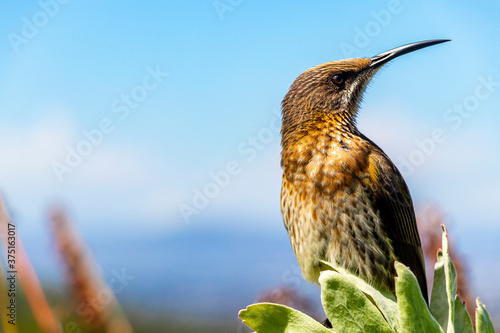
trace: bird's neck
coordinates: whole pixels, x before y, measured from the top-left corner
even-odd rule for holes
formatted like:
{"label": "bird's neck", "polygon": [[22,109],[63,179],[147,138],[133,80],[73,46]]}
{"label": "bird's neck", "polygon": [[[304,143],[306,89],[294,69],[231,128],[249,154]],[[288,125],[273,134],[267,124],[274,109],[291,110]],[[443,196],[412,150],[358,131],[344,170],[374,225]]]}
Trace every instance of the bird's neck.
{"label": "bird's neck", "polygon": [[[322,151],[324,146],[332,147],[337,146],[348,149],[348,146],[355,142],[365,141],[360,138],[361,135],[357,129],[353,118],[346,113],[324,114],[318,113],[297,126],[290,131],[285,128],[282,129],[282,144],[281,163],[284,168],[285,164],[302,162],[307,163],[312,157],[315,151]],[[327,150],[322,153],[327,156]]]}
{"label": "bird's neck", "polygon": [[291,122],[287,124],[284,119],[282,130],[282,148],[285,150],[292,147],[299,141],[307,137],[312,138],[319,135],[330,135],[347,138],[355,136],[360,136],[356,126],[354,115],[348,112],[338,112],[334,113],[328,112],[312,112],[312,115],[301,121],[295,123]]}

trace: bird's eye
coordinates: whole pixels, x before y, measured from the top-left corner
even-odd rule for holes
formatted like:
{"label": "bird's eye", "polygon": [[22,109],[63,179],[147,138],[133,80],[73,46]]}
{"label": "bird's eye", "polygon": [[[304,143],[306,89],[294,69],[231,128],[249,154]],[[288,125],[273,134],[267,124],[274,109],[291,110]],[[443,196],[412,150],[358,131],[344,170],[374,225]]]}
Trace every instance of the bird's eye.
{"label": "bird's eye", "polygon": [[343,82],[344,84],[344,80],[343,76],[342,76],[338,74],[334,75],[333,75],[330,80],[332,83],[338,86],[340,86]]}

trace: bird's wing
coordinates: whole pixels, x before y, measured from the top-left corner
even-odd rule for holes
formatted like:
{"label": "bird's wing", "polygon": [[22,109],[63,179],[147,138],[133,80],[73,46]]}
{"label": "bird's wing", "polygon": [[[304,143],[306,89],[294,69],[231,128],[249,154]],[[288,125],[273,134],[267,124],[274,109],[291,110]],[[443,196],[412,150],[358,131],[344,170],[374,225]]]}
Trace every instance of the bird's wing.
{"label": "bird's wing", "polygon": [[369,165],[371,178],[371,182],[375,196],[375,204],[386,227],[388,236],[392,241],[394,252],[399,261],[410,267],[412,271],[416,276],[425,299],[427,300],[427,287],[425,271],[425,266],[412,200],[407,186],[401,174],[392,162],[382,150],[378,149],[374,149],[369,159]]}

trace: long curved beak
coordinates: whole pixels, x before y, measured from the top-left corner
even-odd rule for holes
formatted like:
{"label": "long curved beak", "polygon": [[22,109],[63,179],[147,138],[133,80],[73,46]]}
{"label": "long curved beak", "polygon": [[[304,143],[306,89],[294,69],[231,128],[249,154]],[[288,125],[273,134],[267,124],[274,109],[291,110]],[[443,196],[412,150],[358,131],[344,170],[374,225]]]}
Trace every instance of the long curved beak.
{"label": "long curved beak", "polygon": [[452,41],[448,39],[439,39],[435,40],[430,40],[418,42],[413,43],[398,47],[375,56],[370,58],[371,62],[370,68],[379,67],[391,60],[402,55],[424,48],[430,46],[450,41]]}

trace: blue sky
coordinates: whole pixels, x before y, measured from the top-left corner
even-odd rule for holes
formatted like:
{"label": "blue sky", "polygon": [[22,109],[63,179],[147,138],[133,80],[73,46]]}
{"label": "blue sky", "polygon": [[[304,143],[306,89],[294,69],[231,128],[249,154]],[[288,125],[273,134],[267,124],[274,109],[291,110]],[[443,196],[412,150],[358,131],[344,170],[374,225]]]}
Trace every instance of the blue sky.
{"label": "blue sky", "polygon": [[[0,3],[0,134],[0,187],[18,221],[21,235],[32,241],[29,249],[35,251],[37,242],[48,243],[45,214],[51,203],[65,203],[88,240],[98,231],[145,237],[159,233],[186,232],[210,225],[211,230],[257,230],[286,237],[279,210],[280,169],[279,164],[279,134],[274,130],[281,101],[291,83],[302,71],[321,63],[346,57],[345,45],[357,48],[355,56],[368,57],[401,45],[426,39],[447,38],[454,40],[397,59],[377,75],[364,97],[358,121],[360,130],[381,146],[401,169],[410,158],[418,162],[410,173],[403,171],[417,207],[436,201],[450,217],[462,248],[472,257],[498,248],[496,244],[467,243],[468,232],[499,233],[500,133],[500,85],[499,44],[498,1],[446,1],[436,2],[388,1],[344,3],[331,2],[239,1],[168,2],[68,1],[39,1]],[[214,181],[211,176],[229,168],[234,172],[217,187],[187,223],[179,207],[193,206],[197,191],[202,191]],[[80,147],[88,153],[59,180],[53,163],[65,163],[69,150]],[[429,146],[429,139],[437,128],[447,139]],[[97,128],[102,132],[89,147],[84,131],[95,132]],[[491,280],[500,278],[500,272],[493,272]],[[98,128],[104,122],[107,133]],[[466,111],[456,113],[456,105]]]}

